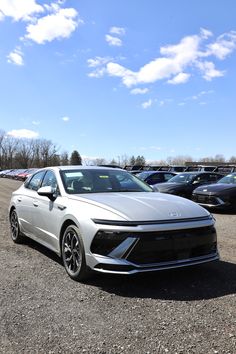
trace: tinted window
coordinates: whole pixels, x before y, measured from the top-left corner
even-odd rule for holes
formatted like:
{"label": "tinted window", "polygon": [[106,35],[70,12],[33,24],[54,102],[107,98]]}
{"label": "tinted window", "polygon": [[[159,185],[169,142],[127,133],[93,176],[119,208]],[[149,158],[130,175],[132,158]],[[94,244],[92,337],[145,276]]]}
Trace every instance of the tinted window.
{"label": "tinted window", "polygon": [[165,181],[169,181],[173,176],[174,175],[166,173],[165,175],[164,173],[164,179]]}
{"label": "tinted window", "polygon": [[173,177],[169,180],[169,182],[180,183],[188,183],[192,181],[196,176],[196,174],[186,173],[182,173],[184,174],[179,174]]}
{"label": "tinted window", "polygon": [[210,174],[209,177],[209,181],[214,182],[218,181],[221,176],[216,175],[214,174]]}
{"label": "tinted window", "polygon": [[26,188],[31,189],[36,191],[40,188],[44,174],[45,174],[45,171],[41,171],[32,176],[32,178],[28,181],[27,182],[25,185]]}
{"label": "tinted window", "polygon": [[150,176],[146,179],[146,181],[147,183],[152,185],[153,184],[163,182],[163,175],[161,174],[154,174]]}
{"label": "tinted window", "polygon": [[215,174],[211,174],[205,173],[207,174],[202,174],[196,177],[193,183],[196,184],[194,183],[199,183],[216,182],[219,178],[220,177]]}

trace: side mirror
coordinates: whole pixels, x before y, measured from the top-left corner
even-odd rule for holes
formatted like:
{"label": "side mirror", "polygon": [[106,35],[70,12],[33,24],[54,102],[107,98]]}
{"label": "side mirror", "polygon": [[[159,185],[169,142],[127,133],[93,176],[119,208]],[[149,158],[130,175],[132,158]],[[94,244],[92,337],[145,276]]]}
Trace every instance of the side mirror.
{"label": "side mirror", "polygon": [[53,201],[57,198],[56,197],[55,189],[50,186],[47,186],[39,188],[37,192],[40,196],[44,196],[48,197],[51,201]]}

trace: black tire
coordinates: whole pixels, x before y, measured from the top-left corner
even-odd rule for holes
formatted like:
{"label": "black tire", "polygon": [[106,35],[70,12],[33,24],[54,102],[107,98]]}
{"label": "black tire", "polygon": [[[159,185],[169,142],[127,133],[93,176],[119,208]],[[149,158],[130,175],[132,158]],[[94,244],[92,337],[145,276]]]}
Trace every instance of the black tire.
{"label": "black tire", "polygon": [[74,280],[79,281],[83,281],[87,279],[91,274],[91,272],[87,266],[86,262],[83,241],[79,230],[75,225],[71,225],[66,228],[62,238],[61,249],[62,258],[65,269],[69,276]]}
{"label": "black tire", "polygon": [[13,209],[10,214],[10,223],[11,233],[11,237],[14,242],[18,244],[23,243],[24,239],[24,237],[21,232],[17,214],[15,209]]}

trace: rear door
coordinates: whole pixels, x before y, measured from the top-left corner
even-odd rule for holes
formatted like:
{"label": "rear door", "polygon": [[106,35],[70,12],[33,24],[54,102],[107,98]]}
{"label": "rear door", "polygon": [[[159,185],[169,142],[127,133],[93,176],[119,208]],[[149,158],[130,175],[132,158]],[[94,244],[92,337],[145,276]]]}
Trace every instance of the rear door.
{"label": "rear door", "polygon": [[30,180],[25,183],[23,191],[17,198],[17,211],[20,222],[22,228],[22,232],[23,232],[27,235],[35,235],[35,230],[34,223],[36,210],[35,199],[37,199],[37,191],[41,185],[45,172],[44,170],[35,174]]}

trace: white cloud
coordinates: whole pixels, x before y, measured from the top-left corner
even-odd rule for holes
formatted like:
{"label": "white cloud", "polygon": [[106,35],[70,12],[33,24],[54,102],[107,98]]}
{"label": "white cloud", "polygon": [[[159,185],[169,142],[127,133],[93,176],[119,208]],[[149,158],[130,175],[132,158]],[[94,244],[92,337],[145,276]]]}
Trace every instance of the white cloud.
{"label": "white cloud", "polygon": [[48,41],[49,43],[55,39],[68,38],[74,32],[78,25],[78,24],[83,22],[80,20],[76,20],[77,15],[78,15],[77,11],[73,8],[60,8],[56,7],[56,12],[52,14],[42,17],[33,24],[29,24],[26,29],[28,34],[24,37],[30,39],[39,44],[43,44]]}
{"label": "white cloud", "polygon": [[92,58],[87,60],[88,66],[91,67],[97,67],[103,65],[104,65],[113,59],[110,57],[102,57],[96,56],[93,60]]}
{"label": "white cloud", "polygon": [[149,90],[148,88],[134,88],[136,89],[132,89],[130,92],[131,94],[136,95],[142,94],[146,94]]}
{"label": "white cloud", "polygon": [[111,27],[109,32],[112,34],[114,34],[122,36],[125,34],[125,29],[121,27],[117,27],[113,26],[115,27]]}
{"label": "white cloud", "polygon": [[161,54],[165,55],[167,57],[161,57],[154,60],[141,67],[138,72],[134,72],[121,66],[121,65],[112,62],[107,64],[107,71],[109,75],[114,76],[118,76],[122,78],[122,81],[125,86],[130,87],[139,83],[153,83],[159,80],[168,79],[170,76],[177,75],[182,72],[185,67],[193,64],[197,57],[198,53],[198,48],[201,38],[197,35],[190,37],[186,37],[181,40],[179,44],[166,46],[160,49]]}
{"label": "white cloud", "polygon": [[32,121],[32,124],[38,126],[36,125],[40,125],[40,121]]}
{"label": "white cloud", "polygon": [[199,62],[198,65],[199,69],[201,70],[203,74],[203,78],[208,81],[210,81],[214,78],[224,76],[224,71],[220,71],[216,69],[215,70],[215,66],[213,62],[206,61],[204,62]]}
{"label": "white cloud", "polygon": [[204,39],[208,39],[209,37],[213,36],[213,33],[210,31],[206,29],[202,28],[200,30],[201,35]]}
{"label": "white cloud", "polygon": [[96,70],[88,74],[89,77],[94,78],[99,78],[103,77],[106,73],[106,68],[97,68]]}
{"label": "white cloud", "polygon": [[64,122],[67,122],[71,119],[67,116],[65,116],[61,118]]}
{"label": "white cloud", "polygon": [[16,48],[16,49],[9,53],[9,55],[7,57],[7,62],[15,65],[22,66],[24,65],[23,54],[20,48]]}
{"label": "white cloud", "polygon": [[199,71],[203,78],[208,81],[224,75],[225,71],[218,70],[212,60],[206,61],[202,58],[213,57],[224,60],[236,47],[236,32],[232,31],[219,36],[215,42],[209,43],[209,41],[213,35],[212,32],[206,29],[201,29],[198,35],[187,36],[181,39],[180,42],[174,45],[167,45],[160,48],[160,56],[153,60],[145,64],[138,70],[134,71],[121,65],[114,61],[110,61],[104,65],[102,75],[90,75],[96,77],[100,77],[106,74],[115,77],[119,77],[124,85],[127,87],[131,87],[140,84],[148,84],[156,82],[160,80],[167,80],[168,83],[175,84],[186,83],[194,73],[194,69]]}
{"label": "white cloud", "polygon": [[179,73],[179,74],[174,77],[174,78],[167,81],[168,83],[176,85],[179,84],[185,83],[189,80],[190,76],[190,74],[184,73]]}
{"label": "white cloud", "polygon": [[147,150],[161,151],[162,149],[162,147],[158,146],[150,146],[146,147],[141,147],[138,149],[146,151]]}
{"label": "white cloud", "polygon": [[121,39],[110,35],[108,33],[105,37],[106,40],[110,46],[122,46],[122,44],[123,44]]}
{"label": "white cloud", "polygon": [[208,54],[211,55],[215,55],[218,59],[223,60],[230,54],[231,54],[236,47],[236,34],[235,30],[230,32],[222,35],[217,38],[216,42],[212,43],[208,45]]}
{"label": "white cloud", "polygon": [[189,97],[187,97],[183,100],[186,101],[194,100],[194,101],[198,100],[204,96],[209,95],[214,93],[214,90],[209,90],[207,91],[202,91],[196,94]]}
{"label": "white cloud", "polygon": [[0,0],[0,18],[8,17],[12,17],[15,21],[24,20],[31,20],[33,15],[44,12],[44,8],[41,5],[37,4],[35,0]]}
{"label": "white cloud", "polygon": [[107,64],[106,69],[107,72],[109,76],[112,76],[121,77],[124,84],[128,87],[132,86],[135,83],[137,83],[136,74],[130,70],[127,69],[119,64],[111,62]]}
{"label": "white cloud", "polygon": [[149,100],[142,103],[142,108],[145,109],[149,108],[152,104],[153,103],[152,99],[149,99]]}
{"label": "white cloud", "polygon": [[14,137],[15,138],[27,138],[31,139],[36,138],[39,136],[39,133],[37,132],[25,129],[21,129],[17,130],[13,130],[8,132],[7,135],[10,136]]}

